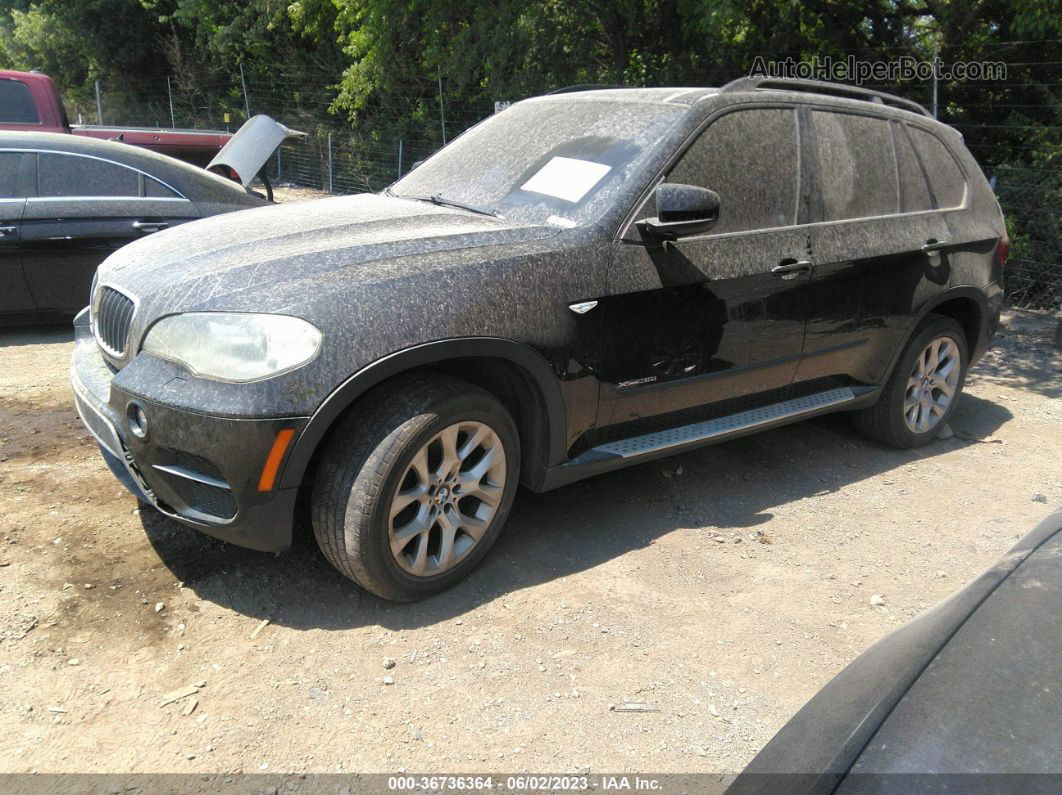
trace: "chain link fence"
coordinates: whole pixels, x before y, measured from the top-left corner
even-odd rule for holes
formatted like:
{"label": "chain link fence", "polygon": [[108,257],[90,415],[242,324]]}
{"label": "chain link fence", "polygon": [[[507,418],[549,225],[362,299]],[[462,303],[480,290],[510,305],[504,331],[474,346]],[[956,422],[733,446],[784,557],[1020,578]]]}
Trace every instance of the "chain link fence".
{"label": "chain link fence", "polygon": [[[384,96],[349,120],[335,110],[335,76],[279,71],[269,79],[245,79],[240,71],[220,71],[212,80],[186,81],[173,78],[150,94],[129,95],[114,87],[102,86],[100,103],[104,123],[236,130],[250,113],[266,113],[290,127],[309,133],[300,142],[282,145],[264,171],[274,184],[309,187],[337,194],[380,191],[461,132],[494,112],[493,104],[452,101],[447,97],[445,79],[425,80],[426,92],[420,96]],[[1007,302],[1016,308],[1062,309],[1062,97],[1062,63],[1038,57],[1044,42],[995,42],[984,55],[1008,65],[1004,79],[935,84],[929,79],[886,85],[863,84],[919,101],[962,133],[967,144],[993,184],[1008,224],[1012,247],[1006,272]],[[96,106],[72,108],[71,117],[96,122]],[[887,61],[890,48],[882,48],[878,54]]]}
{"label": "chain link fence", "polygon": [[997,168],[997,195],[1011,231],[1012,247],[1006,270],[1006,279],[1008,302],[1013,307],[1062,310],[1062,171],[1058,168],[1027,168],[1003,165]]}

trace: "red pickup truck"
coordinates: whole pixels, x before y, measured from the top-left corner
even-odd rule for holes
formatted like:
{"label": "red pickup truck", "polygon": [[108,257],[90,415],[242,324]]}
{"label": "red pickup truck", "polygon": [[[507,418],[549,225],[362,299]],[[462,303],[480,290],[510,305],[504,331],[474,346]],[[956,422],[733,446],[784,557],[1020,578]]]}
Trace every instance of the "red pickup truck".
{"label": "red pickup truck", "polygon": [[155,151],[203,167],[209,163],[231,137],[230,133],[222,131],[179,129],[126,128],[102,126],[70,125],[58,92],[51,78],[43,74],[0,70],[0,130],[66,133],[102,139],[116,140]]}

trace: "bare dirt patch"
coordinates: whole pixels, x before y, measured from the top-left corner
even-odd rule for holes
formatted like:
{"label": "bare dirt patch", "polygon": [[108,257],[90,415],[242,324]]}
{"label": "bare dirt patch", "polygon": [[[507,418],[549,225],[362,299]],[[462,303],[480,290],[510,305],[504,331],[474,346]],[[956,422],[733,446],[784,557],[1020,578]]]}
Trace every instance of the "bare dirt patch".
{"label": "bare dirt patch", "polygon": [[[72,345],[67,328],[0,329],[0,771],[27,771],[558,771],[735,771],[820,687],[868,645],[975,576],[1062,500],[1062,356],[1052,345],[1052,318],[1024,312],[1009,316],[994,349],[971,375],[950,439],[911,453],[882,448],[858,436],[844,416],[827,417],[597,478],[546,495],[521,494],[497,548],[467,582],[442,595],[415,605],[390,605],[359,591],[330,569],[304,533],[290,552],[275,557],[224,545],[145,510],[113,480],[72,408],[66,372]],[[656,712],[609,711],[627,701],[650,704]],[[164,695],[198,683],[195,693],[163,706]]]}
{"label": "bare dirt patch", "polygon": [[287,203],[327,198],[332,195],[326,191],[287,183],[273,186],[275,203]]}

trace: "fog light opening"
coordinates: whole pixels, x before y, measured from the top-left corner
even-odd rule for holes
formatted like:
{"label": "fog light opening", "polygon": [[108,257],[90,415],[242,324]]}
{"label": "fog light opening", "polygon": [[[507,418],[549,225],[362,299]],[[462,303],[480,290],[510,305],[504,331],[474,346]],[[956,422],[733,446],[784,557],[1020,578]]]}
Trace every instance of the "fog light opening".
{"label": "fog light opening", "polygon": [[146,437],[148,428],[148,419],[145,411],[138,403],[132,402],[127,406],[127,421],[130,432],[137,437],[142,439]]}

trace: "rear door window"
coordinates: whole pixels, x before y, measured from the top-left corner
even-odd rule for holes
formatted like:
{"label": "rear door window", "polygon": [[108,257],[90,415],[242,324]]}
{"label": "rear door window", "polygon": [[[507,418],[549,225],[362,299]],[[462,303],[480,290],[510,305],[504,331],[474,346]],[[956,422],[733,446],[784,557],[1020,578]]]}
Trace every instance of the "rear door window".
{"label": "rear door window", "polygon": [[965,179],[954,157],[943,143],[937,136],[918,127],[909,127],[913,137],[914,145],[928,176],[930,185],[938,207],[943,209],[961,206],[965,196],[966,186]]}
{"label": "rear door window", "polygon": [[815,184],[824,221],[836,221],[895,214],[899,206],[896,164],[888,121],[883,119],[855,114],[813,110],[811,114],[811,147],[816,161],[817,177]]}
{"label": "rear door window", "polygon": [[896,151],[900,192],[901,212],[916,212],[932,209],[932,202],[924,173],[915,154],[913,147],[902,125],[894,123],[892,128]]}
{"label": "rear door window", "polygon": [[36,154],[28,151],[2,151],[0,155],[0,199],[25,199],[35,195],[35,176]]}
{"label": "rear door window", "polygon": [[38,161],[38,197],[139,197],[139,172],[111,162],[88,157],[47,152],[41,152]]}
{"label": "rear door window", "polygon": [[40,118],[30,90],[26,84],[18,80],[5,78],[0,80],[0,123],[29,124],[40,124]]}
{"label": "rear door window", "polygon": [[719,219],[711,234],[790,226],[796,223],[799,186],[799,150],[795,108],[755,108],[728,113],[712,122],[681,158],[668,177],[668,182],[701,186],[715,191],[720,197]]}
{"label": "rear door window", "polygon": [[24,194],[20,196],[19,187],[20,164],[24,154],[20,152],[0,152],[0,199],[25,198]]}

